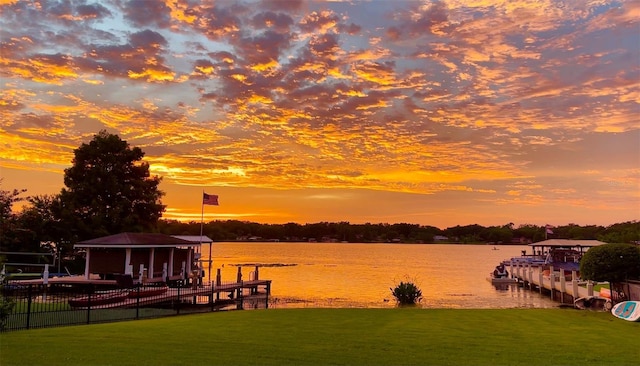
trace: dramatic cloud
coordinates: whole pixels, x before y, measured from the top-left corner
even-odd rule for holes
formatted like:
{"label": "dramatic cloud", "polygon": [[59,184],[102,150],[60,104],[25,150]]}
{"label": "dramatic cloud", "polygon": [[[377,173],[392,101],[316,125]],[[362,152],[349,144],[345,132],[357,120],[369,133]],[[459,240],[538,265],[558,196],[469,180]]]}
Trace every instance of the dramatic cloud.
{"label": "dramatic cloud", "polygon": [[[0,1],[0,72],[3,93],[0,97],[0,159],[3,184],[28,189],[31,194],[54,193],[62,187],[61,173],[70,163],[74,149],[102,129],[118,134],[133,145],[142,147],[154,174],[162,175],[169,217],[194,218],[199,212],[199,187],[220,192],[225,212],[214,217],[236,217],[255,212],[253,219],[270,222],[331,220],[370,221],[409,221],[435,225],[515,222],[556,223],[579,222],[604,224],[640,218],[640,33],[640,4],[636,1],[547,1],[479,0],[332,2],[278,0],[208,1],[78,1],[54,0],[30,2]],[[40,188],[38,176],[54,172],[60,176],[59,184]],[[308,197],[326,197],[322,212],[310,210]],[[342,217],[344,204],[350,205],[349,217]]]}

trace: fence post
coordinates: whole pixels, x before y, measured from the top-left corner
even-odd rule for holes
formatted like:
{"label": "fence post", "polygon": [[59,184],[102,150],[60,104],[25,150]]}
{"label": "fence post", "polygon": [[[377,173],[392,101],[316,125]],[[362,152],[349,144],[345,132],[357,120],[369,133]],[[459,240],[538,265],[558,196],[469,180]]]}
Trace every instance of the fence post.
{"label": "fence post", "polygon": [[136,315],[135,319],[138,320],[139,318],[140,300],[140,298],[141,284],[137,284],[137,290],[136,288],[137,293],[136,300]]}
{"label": "fence post", "polygon": [[26,329],[29,329],[30,327],[31,304],[32,302],[32,286],[35,286],[30,284],[28,287],[27,294],[27,314]]}
{"label": "fence post", "polygon": [[211,292],[209,296],[209,301],[211,308],[211,312],[213,312],[215,307],[214,304],[214,285],[210,280],[209,282],[211,285]]}
{"label": "fence post", "polygon": [[92,286],[90,283],[87,288],[87,324],[91,324],[90,323],[91,304]]}
{"label": "fence post", "polygon": [[177,292],[176,307],[176,314],[179,315],[180,313],[180,291],[181,287],[180,284],[177,288]]}

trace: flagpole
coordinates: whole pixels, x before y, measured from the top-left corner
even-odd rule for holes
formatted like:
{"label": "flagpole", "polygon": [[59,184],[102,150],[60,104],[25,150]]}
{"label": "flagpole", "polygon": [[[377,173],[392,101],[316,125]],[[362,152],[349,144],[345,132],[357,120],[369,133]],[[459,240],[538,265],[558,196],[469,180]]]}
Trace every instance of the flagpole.
{"label": "flagpole", "polygon": [[200,241],[202,245],[203,226],[204,214],[204,190],[203,190],[201,198],[201,220],[200,237]]}
{"label": "flagpole", "polygon": [[[203,230],[204,215],[205,195],[206,197],[206,204],[211,205],[218,205],[218,195],[207,195],[203,188],[202,197],[202,203],[201,222],[200,239],[200,243],[202,246]],[[212,241],[209,237],[209,256],[208,275],[209,281],[211,284],[211,278],[212,256]]]}
{"label": "flagpole", "polygon": [[[201,197],[201,224],[199,241],[200,243],[200,254],[202,250],[202,241],[203,231],[204,211],[204,189],[203,189]],[[209,277],[210,275],[210,267],[209,269]],[[202,262],[200,259],[200,264],[202,264]],[[201,269],[200,269],[201,271],[203,270]],[[209,279],[210,281],[210,276]]]}

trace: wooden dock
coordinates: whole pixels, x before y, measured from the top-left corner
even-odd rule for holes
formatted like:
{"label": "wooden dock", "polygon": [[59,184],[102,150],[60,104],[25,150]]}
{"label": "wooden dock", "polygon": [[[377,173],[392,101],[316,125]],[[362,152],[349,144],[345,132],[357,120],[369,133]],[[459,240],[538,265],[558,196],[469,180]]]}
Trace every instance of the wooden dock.
{"label": "wooden dock", "polygon": [[576,271],[567,271],[550,267],[547,272],[539,265],[512,261],[503,263],[509,268],[510,276],[518,281],[524,287],[533,290],[538,290],[541,294],[549,291],[551,299],[563,303],[572,304],[578,298],[590,296],[600,296],[599,292],[594,290],[594,283],[591,281],[580,281]]}
{"label": "wooden dock", "polygon": [[[92,309],[103,309],[126,308],[149,306],[154,304],[169,303],[207,304],[213,306],[225,306],[236,305],[236,309],[242,309],[245,300],[251,300],[259,297],[265,300],[265,307],[268,307],[268,299],[270,292],[271,280],[251,280],[238,283],[228,283],[219,285],[209,284],[198,286],[168,288],[167,291],[161,294],[147,297],[133,298],[126,298],[125,300],[103,305],[91,306]],[[124,291],[136,292],[136,288],[132,288]]]}
{"label": "wooden dock", "polygon": [[[243,309],[246,302],[249,307],[256,307],[264,301],[264,307],[268,308],[268,302],[271,292],[271,280],[259,279],[259,269],[257,265],[255,270],[250,273],[250,280],[243,280],[242,270],[239,266],[235,282],[222,282],[220,268],[214,281],[204,283],[196,278],[185,278],[179,281],[172,281],[179,286],[168,287],[166,292],[156,295],[127,298],[113,303],[97,305],[90,305],[92,309],[102,309],[125,308],[148,306],[156,304],[174,303],[198,305],[209,305],[213,307],[226,307],[235,305],[237,309]],[[12,284],[20,286],[36,285],[44,286],[45,290],[50,286],[93,286],[96,290],[94,294],[104,294],[133,293],[155,288],[161,282],[156,283],[145,280],[123,286],[114,280],[87,279],[83,276],[74,276],[46,279],[38,279],[13,281]],[[88,308],[80,306],[75,309]],[[87,296],[83,293],[80,297]],[[148,287],[148,283],[153,285]]]}

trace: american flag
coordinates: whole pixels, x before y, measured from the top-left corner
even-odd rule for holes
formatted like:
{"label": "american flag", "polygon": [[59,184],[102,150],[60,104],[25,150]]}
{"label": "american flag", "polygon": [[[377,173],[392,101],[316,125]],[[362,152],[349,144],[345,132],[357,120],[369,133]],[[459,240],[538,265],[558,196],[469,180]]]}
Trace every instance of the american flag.
{"label": "american flag", "polygon": [[218,199],[218,195],[211,195],[203,192],[203,205],[219,205]]}
{"label": "american flag", "polygon": [[552,226],[548,225],[546,225],[545,227],[546,231],[546,234],[553,234]]}

